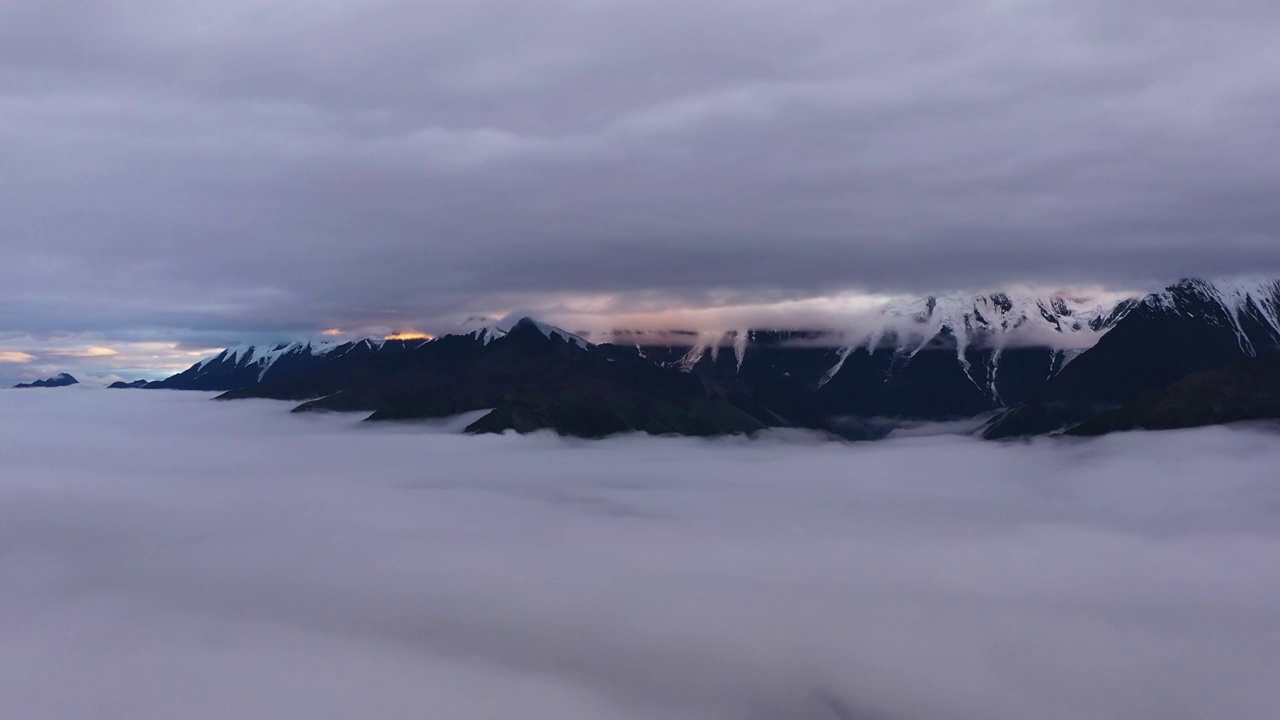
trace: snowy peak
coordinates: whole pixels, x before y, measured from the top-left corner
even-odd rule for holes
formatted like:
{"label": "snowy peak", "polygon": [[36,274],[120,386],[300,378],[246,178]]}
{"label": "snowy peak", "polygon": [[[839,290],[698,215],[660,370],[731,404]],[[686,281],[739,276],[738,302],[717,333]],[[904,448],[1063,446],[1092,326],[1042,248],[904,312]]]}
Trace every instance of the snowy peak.
{"label": "snowy peak", "polygon": [[1280,345],[1280,280],[1269,278],[1235,278],[1214,280],[1186,279],[1144,299],[1141,304],[1148,309],[1177,316],[1202,319],[1207,322],[1229,327],[1235,335],[1241,351],[1250,357],[1257,356],[1263,347]]}

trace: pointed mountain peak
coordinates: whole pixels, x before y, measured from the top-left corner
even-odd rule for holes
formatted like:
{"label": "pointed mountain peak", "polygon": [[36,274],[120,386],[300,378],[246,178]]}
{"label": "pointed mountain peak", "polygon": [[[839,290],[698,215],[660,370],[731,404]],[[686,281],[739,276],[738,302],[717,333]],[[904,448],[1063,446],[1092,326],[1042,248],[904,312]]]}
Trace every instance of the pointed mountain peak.
{"label": "pointed mountain peak", "polygon": [[512,326],[509,335],[518,336],[535,333],[554,341],[573,344],[583,349],[589,348],[593,345],[583,338],[558,327],[542,322],[530,317],[523,317]]}

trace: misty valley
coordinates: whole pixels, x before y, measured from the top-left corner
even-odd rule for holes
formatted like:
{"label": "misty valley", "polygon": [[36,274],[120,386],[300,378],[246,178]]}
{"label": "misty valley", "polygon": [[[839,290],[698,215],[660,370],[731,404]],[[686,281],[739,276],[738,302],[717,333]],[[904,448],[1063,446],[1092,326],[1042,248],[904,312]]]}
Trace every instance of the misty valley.
{"label": "misty valley", "polygon": [[408,707],[434,717],[789,719],[898,718],[1263,718],[1280,700],[1270,669],[1280,665],[1280,499],[1280,437],[1269,428],[1241,426],[997,444],[966,436],[933,435],[845,445],[794,432],[748,438],[676,439],[631,435],[586,443],[549,434],[458,436],[468,416],[431,425],[370,424],[348,414],[293,414],[279,401],[210,402],[211,393],[117,392],[72,388],[0,395],[0,717],[401,718]]}

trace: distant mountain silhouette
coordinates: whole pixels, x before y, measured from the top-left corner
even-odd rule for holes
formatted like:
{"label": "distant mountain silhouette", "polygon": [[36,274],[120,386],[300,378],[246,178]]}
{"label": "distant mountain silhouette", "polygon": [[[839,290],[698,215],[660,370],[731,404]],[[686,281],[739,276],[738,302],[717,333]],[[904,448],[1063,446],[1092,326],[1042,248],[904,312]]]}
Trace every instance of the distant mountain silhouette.
{"label": "distant mountain silhouette", "polygon": [[30,383],[15,384],[14,388],[18,389],[39,388],[48,388],[65,387],[79,384],[79,381],[72,375],[65,373],[61,373],[57,375],[47,379],[38,380]]}

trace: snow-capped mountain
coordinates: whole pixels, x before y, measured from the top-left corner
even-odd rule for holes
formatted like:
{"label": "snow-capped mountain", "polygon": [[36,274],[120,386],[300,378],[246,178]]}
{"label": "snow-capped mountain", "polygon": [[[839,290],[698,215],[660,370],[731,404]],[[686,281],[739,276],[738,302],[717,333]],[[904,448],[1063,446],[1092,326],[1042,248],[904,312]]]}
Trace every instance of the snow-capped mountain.
{"label": "snow-capped mountain", "polygon": [[[255,368],[258,372],[258,381],[264,379],[274,365],[282,358],[292,356],[322,357],[339,350],[346,352],[351,349],[349,344],[338,341],[319,341],[307,340],[271,346],[240,345],[229,348],[196,364],[197,377],[229,366],[235,368]],[[368,339],[360,342],[368,343],[372,347],[381,345],[384,341]]]}
{"label": "snow-capped mountain", "polygon": [[572,343],[584,349],[592,344],[580,336],[553,325],[530,318],[521,318],[515,322],[495,321],[485,316],[473,316],[459,325],[458,331],[452,334],[474,337],[486,344],[508,335],[514,326],[521,323],[530,325],[549,338],[555,338]]}
{"label": "snow-capped mountain", "polygon": [[[708,333],[681,331],[617,331],[593,337],[599,345],[563,329],[527,317],[514,324],[472,322],[441,338],[408,340],[311,341],[229,348],[170,378],[144,387],[228,391],[226,396],[310,400],[308,408],[375,411],[383,418],[431,417],[509,403],[486,429],[574,426],[574,432],[590,434],[589,426],[663,428],[668,411],[688,422],[696,398],[714,398],[730,427],[744,427],[740,410],[766,425],[830,428],[829,419],[839,417],[951,418],[1037,403],[1075,403],[1085,411],[1127,403],[1143,391],[1160,388],[1190,374],[1280,352],[1280,282],[1265,280],[1217,282],[1189,279],[1139,299],[1083,299],[1064,294],[1004,293],[945,295],[888,302],[853,331],[748,330]],[[677,398],[682,411],[671,410],[658,397]],[[1056,421],[1058,415],[1032,413],[1038,423]],[[599,392],[621,403],[587,401]],[[698,427],[719,426],[701,414]],[[1023,432],[1015,422],[1008,431]]]}
{"label": "snow-capped mountain", "polygon": [[1270,279],[1201,280],[1187,279],[1141,299],[1096,344],[1031,394],[1028,406],[1016,409],[988,430],[988,437],[1003,437],[1049,431],[1088,418],[1105,409],[1132,403],[1145,393],[1155,391],[1193,374],[1250,363],[1258,358],[1280,353],[1280,282]]}
{"label": "snow-capped mountain", "polygon": [[1280,344],[1280,280],[1259,278],[1240,278],[1212,281],[1188,279],[1143,299],[1141,305],[1156,312],[1203,321],[1216,326],[1231,329],[1241,352],[1252,358]]}
{"label": "snow-capped mountain", "polygon": [[[202,360],[183,372],[161,381],[141,384],[116,383],[117,387],[219,391],[239,390],[260,385],[288,385],[299,377],[312,377],[322,374],[338,377],[345,373],[397,372],[399,368],[412,366],[426,357],[450,354],[467,356],[507,336],[511,330],[511,325],[467,322],[454,333],[428,339],[399,340],[379,338],[368,338],[352,341],[325,339],[310,339],[271,345],[244,345],[231,347]],[[545,337],[584,348],[590,345],[587,341],[558,327],[528,319],[528,323]]]}
{"label": "snow-capped mountain", "polygon": [[[230,347],[197,363],[187,370],[165,380],[148,384],[148,387],[221,391],[265,382],[281,370],[303,364],[315,364],[325,359],[337,359],[352,353],[377,353],[389,342],[379,338],[369,338],[353,342],[326,340],[305,340],[265,346],[257,345],[243,345]],[[398,345],[421,344],[424,340],[398,341]]]}

